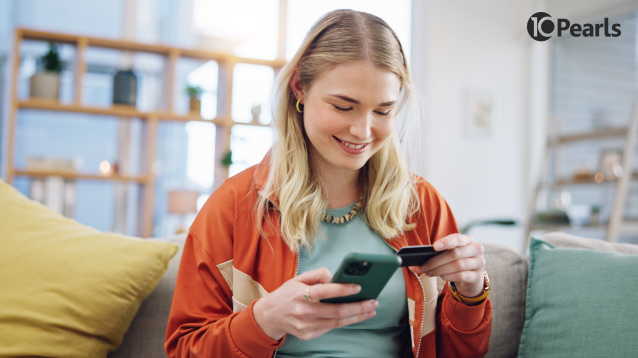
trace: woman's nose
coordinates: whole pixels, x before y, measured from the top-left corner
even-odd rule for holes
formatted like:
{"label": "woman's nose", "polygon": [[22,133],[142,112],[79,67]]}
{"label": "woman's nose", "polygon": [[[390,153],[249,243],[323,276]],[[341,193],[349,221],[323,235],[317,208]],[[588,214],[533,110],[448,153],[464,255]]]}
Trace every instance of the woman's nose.
{"label": "woman's nose", "polygon": [[350,134],[356,138],[363,140],[368,139],[371,134],[371,115],[367,114],[367,113],[357,117],[351,124],[350,127]]}

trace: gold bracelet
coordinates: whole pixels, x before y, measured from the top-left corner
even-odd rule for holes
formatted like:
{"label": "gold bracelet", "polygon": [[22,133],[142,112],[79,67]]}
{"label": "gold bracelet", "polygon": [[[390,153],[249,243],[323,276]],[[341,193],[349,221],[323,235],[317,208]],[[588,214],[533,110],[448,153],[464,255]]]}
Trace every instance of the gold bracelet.
{"label": "gold bracelet", "polygon": [[489,278],[486,271],[484,277],[484,288],[482,294],[476,297],[466,297],[460,294],[457,289],[453,282],[448,282],[448,286],[453,297],[458,301],[467,304],[477,303],[482,301],[488,297],[490,289]]}

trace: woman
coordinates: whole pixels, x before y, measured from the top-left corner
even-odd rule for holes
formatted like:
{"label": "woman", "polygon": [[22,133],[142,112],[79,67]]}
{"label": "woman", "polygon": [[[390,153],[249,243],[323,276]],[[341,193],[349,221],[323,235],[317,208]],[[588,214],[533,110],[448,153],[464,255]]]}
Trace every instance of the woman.
{"label": "woman", "polygon": [[[212,195],[192,225],[185,245],[168,325],[165,347],[169,357],[282,357],[296,356],[325,357],[472,357],[485,355],[490,333],[491,313],[482,247],[467,236],[459,234],[450,209],[438,192],[421,178],[409,174],[398,144],[397,114],[407,106],[412,94],[411,78],[399,39],[386,23],[375,15],[340,9],[325,15],[313,26],[295,57],[278,73],[275,115],[277,141],[261,163],[231,178]],[[434,244],[436,251],[445,251],[424,265],[396,271],[377,300],[339,304],[321,303],[320,299],[350,295],[361,289],[355,285],[330,283],[331,273],[349,252],[392,253],[403,246]],[[452,283],[439,290],[435,277]]]}

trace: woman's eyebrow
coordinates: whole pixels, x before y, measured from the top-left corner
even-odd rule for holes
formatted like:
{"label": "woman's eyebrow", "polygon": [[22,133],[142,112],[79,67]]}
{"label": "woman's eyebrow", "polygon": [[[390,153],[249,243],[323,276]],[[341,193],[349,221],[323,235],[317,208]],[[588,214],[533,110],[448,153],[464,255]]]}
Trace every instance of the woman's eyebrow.
{"label": "woman's eyebrow", "polygon": [[[359,104],[361,103],[357,100],[344,95],[337,94],[333,94],[332,97],[335,97],[345,101],[348,102],[355,104]],[[377,105],[383,107],[395,105],[396,101],[388,101],[379,104]]]}

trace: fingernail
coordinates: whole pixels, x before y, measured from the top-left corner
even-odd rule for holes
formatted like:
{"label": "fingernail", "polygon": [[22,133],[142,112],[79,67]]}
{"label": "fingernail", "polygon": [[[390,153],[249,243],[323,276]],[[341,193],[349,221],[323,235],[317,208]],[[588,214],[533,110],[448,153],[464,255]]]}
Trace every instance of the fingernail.
{"label": "fingernail", "polygon": [[371,300],[369,303],[369,304],[371,308],[375,308],[378,307],[379,304],[377,300]]}
{"label": "fingernail", "polygon": [[433,248],[437,251],[439,251],[443,249],[444,247],[443,243],[439,242],[437,242],[433,244]]}
{"label": "fingernail", "polygon": [[359,285],[351,285],[351,292],[356,293],[357,293],[361,290],[361,286]]}

